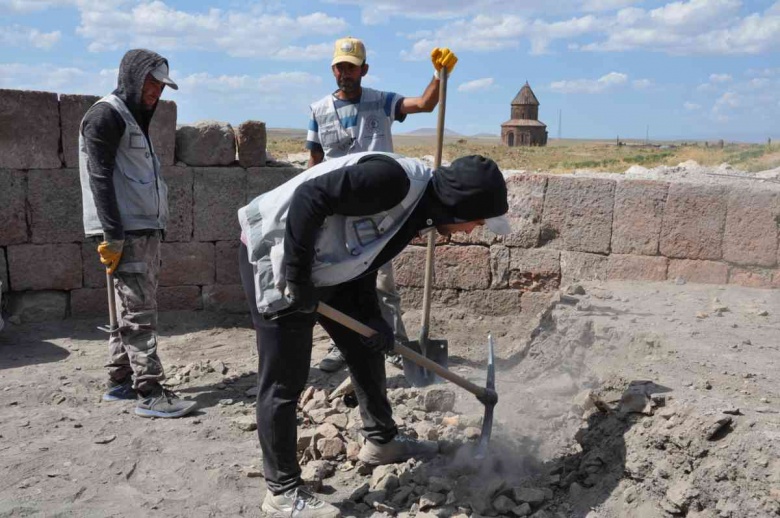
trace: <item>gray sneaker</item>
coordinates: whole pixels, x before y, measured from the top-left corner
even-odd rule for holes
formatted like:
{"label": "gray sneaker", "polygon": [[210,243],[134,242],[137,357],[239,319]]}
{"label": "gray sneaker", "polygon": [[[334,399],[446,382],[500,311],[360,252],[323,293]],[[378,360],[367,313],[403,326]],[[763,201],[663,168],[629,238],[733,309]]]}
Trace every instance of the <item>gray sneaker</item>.
{"label": "gray sneaker", "polygon": [[399,354],[394,353],[390,353],[386,355],[386,363],[393,366],[399,369],[403,369],[403,357]]}
{"label": "gray sneaker", "polygon": [[186,400],[179,398],[175,393],[158,385],[152,392],[145,396],[139,393],[139,400],[135,410],[135,414],[142,417],[175,418],[182,417],[190,413],[196,409],[197,405],[197,401]]}
{"label": "gray sneaker", "polygon": [[375,465],[390,464],[402,462],[414,457],[417,458],[425,458],[435,456],[439,451],[438,442],[419,440],[399,434],[389,442],[384,444],[377,443],[367,439],[358,454],[358,459],[366,464]]}
{"label": "gray sneaker", "polygon": [[279,495],[273,495],[271,491],[267,491],[261,509],[268,517],[277,518],[285,518],[289,517],[302,518],[340,518],[341,514],[338,508],[317,498],[304,488],[300,486]]}
{"label": "gray sneaker", "polygon": [[319,363],[318,368],[323,371],[328,373],[335,372],[343,368],[345,364],[345,360],[340,350],[335,345],[331,345],[327,354]]}

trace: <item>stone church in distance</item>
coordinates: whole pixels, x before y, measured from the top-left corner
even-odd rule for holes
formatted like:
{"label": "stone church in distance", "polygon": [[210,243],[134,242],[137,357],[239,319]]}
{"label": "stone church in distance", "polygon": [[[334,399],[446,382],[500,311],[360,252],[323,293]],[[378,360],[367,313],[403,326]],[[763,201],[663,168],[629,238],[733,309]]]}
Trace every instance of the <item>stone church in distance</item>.
{"label": "stone church in distance", "polygon": [[538,112],[539,102],[527,81],[511,103],[511,119],[501,124],[501,139],[503,144],[510,147],[521,146],[546,146],[548,135],[545,124],[538,120]]}

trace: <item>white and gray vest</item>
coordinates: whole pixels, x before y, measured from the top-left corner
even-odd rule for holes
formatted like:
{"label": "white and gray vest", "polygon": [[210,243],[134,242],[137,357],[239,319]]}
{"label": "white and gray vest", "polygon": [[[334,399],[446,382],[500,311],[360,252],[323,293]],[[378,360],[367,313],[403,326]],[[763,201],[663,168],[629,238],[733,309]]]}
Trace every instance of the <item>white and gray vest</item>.
{"label": "white and gray vest", "polygon": [[[316,238],[314,261],[312,267],[312,280],[315,286],[332,286],[357,278],[367,270],[385,246],[406,221],[422,197],[433,173],[432,169],[419,160],[388,153],[380,153],[394,159],[403,167],[410,181],[410,188],[405,198],[390,210],[367,216],[352,216],[334,215],[326,218]],[[284,242],[286,221],[292,196],[297,187],[308,180],[357,162],[366,155],[377,154],[372,152],[355,154],[320,163],[273,190],[259,196],[238,211],[239,220],[247,245],[249,262],[253,265],[257,307],[260,313],[274,313],[290,305],[283,294],[286,284],[284,268]]]}
{"label": "white and gray vest", "polygon": [[368,88],[362,88],[361,98],[357,108],[357,125],[349,130],[345,129],[338,116],[332,95],[325,97],[310,106],[318,125],[318,132],[320,143],[323,149],[325,160],[344,156],[350,154],[369,151],[393,152],[393,144],[391,131],[392,117],[387,115],[384,104],[386,99],[382,92]]}
{"label": "white and gray vest", "polygon": [[[168,218],[168,190],[160,172],[160,164],[153,148],[124,102],[117,96],[111,94],[97,101],[109,104],[125,121],[125,130],[118,146],[113,176],[114,188],[122,224],[124,230],[165,229]],[[79,164],[83,206],[83,219],[85,235],[101,235],[103,231],[98,216],[93,194],[91,190],[87,166],[88,158],[81,131],[79,135]]]}

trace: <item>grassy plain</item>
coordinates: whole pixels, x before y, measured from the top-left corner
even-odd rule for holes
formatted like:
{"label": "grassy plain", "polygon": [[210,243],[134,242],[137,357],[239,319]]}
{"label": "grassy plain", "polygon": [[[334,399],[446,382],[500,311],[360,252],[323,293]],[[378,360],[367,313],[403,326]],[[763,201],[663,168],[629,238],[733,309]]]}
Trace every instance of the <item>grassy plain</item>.
{"label": "grassy plain", "polygon": [[[688,160],[693,160],[703,165],[717,165],[727,162],[736,168],[748,171],[758,171],[780,167],[780,145],[727,143],[721,148],[714,142],[657,142],[647,146],[640,142],[627,141],[625,145],[617,146],[615,141],[581,140],[572,139],[552,140],[544,147],[521,147],[509,148],[502,145],[497,137],[476,138],[448,137],[444,140],[443,159],[449,161],[468,154],[482,154],[495,160],[502,169],[520,169],[532,171],[565,172],[582,169],[623,173],[631,165],[650,167],[661,165],[675,165]],[[296,130],[269,129],[267,148],[273,156],[282,159],[288,154],[305,152],[303,145],[306,133]],[[435,151],[435,138],[430,136],[394,135],[395,152],[409,156],[433,155]]]}

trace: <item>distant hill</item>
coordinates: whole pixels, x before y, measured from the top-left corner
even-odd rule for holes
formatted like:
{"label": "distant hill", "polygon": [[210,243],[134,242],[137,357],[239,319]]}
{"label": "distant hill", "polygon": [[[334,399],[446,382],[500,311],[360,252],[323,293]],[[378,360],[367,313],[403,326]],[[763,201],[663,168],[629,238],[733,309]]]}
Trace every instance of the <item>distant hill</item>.
{"label": "distant hill", "polygon": [[[421,136],[436,136],[436,128],[419,128],[421,129],[414,130],[404,133],[398,133],[398,135]],[[454,137],[462,137],[463,135],[459,133],[449,129],[445,128],[444,133],[445,136]]]}
{"label": "distant hill", "polygon": [[473,137],[471,138],[497,138],[501,137],[497,134],[487,133],[479,133],[471,136]]}

